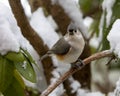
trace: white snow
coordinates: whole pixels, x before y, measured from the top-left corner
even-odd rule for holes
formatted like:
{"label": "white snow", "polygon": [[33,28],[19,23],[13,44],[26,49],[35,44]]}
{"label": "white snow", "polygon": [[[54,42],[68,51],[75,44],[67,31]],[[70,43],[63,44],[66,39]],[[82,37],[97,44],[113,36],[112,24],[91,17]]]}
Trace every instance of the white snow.
{"label": "white snow", "polygon": [[27,61],[24,61],[22,66],[25,70],[27,67]]}
{"label": "white snow", "polygon": [[84,96],[106,96],[106,95],[99,92],[90,92],[92,93],[88,93]]}
{"label": "white snow", "polygon": [[81,87],[80,83],[76,80],[75,81],[73,77],[70,77],[69,80],[71,84],[70,86],[72,89],[72,93],[74,93]]}
{"label": "white snow", "polygon": [[29,4],[28,0],[21,0],[21,2],[23,6],[25,13],[28,17],[30,17],[32,13],[31,12],[31,8]]}
{"label": "white snow", "polygon": [[119,59],[120,57],[120,19],[117,19],[114,23],[107,37],[108,40],[110,44],[111,50],[115,52],[114,53],[118,55]]}
{"label": "white snow", "polygon": [[98,37],[95,35],[90,39],[89,45],[90,43],[90,47],[91,46],[97,49],[99,45],[100,42]]}
{"label": "white snow", "polygon": [[65,9],[66,14],[68,14],[68,15],[71,19],[81,31],[82,33],[85,37],[86,38],[90,37],[88,36],[88,32],[86,31],[88,31],[83,22],[83,16],[80,9],[77,4],[75,0],[51,0],[53,4],[55,3],[59,3],[60,6],[63,7],[64,11]]}
{"label": "white snow", "polygon": [[76,93],[76,96],[85,96],[86,94],[86,90],[85,90],[81,88],[79,88]]}
{"label": "white snow", "polygon": [[10,8],[8,0],[0,0],[1,3]]}
{"label": "white snow", "polygon": [[51,15],[50,14],[47,18],[52,27],[56,30],[58,29],[58,26]]}
{"label": "white snow", "polygon": [[[63,87],[63,84],[61,84],[49,95],[47,96],[62,96],[62,95],[64,92],[65,91]],[[60,75],[55,68],[52,73],[53,77],[51,80],[51,84],[55,83],[56,81],[60,76]]]}
{"label": "white snow", "polygon": [[59,37],[55,31],[56,30],[52,27],[55,25],[51,25],[48,20],[45,16],[43,12],[43,9],[42,8],[38,8],[40,9],[36,9],[38,10],[36,11],[32,14],[30,23],[31,25],[38,34],[43,40],[46,45],[47,43],[47,45],[50,49],[54,43],[55,45],[55,43],[59,38]]}
{"label": "white snow", "polygon": [[120,77],[116,84],[116,87],[114,91],[114,96],[120,96]]}
{"label": "white snow", "polygon": [[0,3],[0,35],[1,33],[0,38],[0,53],[3,55],[10,51],[13,51],[18,52],[20,47],[24,48],[22,49],[27,49],[27,47],[29,44],[29,42],[25,39],[21,33],[20,29],[17,25],[16,19],[15,19],[13,14],[12,13],[11,9],[2,3]]}
{"label": "white snow", "polygon": [[85,95],[87,92],[87,90],[81,88],[81,85],[77,80],[73,80],[75,79],[71,76],[69,79],[69,80],[71,84],[70,86],[72,90],[71,93],[76,93],[76,96],[85,96]]}
{"label": "white snow", "polygon": [[17,41],[20,45],[20,47],[24,48],[22,49],[27,49],[30,44],[29,43],[26,39],[27,38],[24,38],[19,27],[18,26],[15,18],[14,17],[14,16],[11,11],[12,10],[9,10],[10,16],[7,17],[7,19],[10,25],[12,32],[15,36],[15,37],[17,40]]}
{"label": "white snow", "polygon": [[88,16],[86,17],[85,17],[83,22],[85,26],[89,29],[94,20],[92,20],[94,19]]}
{"label": "white snow", "polygon": [[58,78],[60,77],[60,73],[58,73],[58,72],[55,68],[52,72],[53,77]]}
{"label": "white snow", "polygon": [[[91,38],[90,39],[89,43],[90,45],[91,46],[97,49],[99,45],[101,39],[99,38],[102,36],[97,37],[96,34]],[[93,18],[89,17],[85,17],[84,19],[84,23],[87,28],[88,28],[89,32],[88,34],[91,35],[93,31],[93,30],[90,29],[91,25],[93,22],[94,21]]]}
{"label": "white snow", "polygon": [[104,96],[106,95],[99,92],[88,92],[88,90],[86,89],[82,89],[80,84],[76,79],[75,81],[73,77],[70,77],[69,80],[71,84],[70,86],[72,89],[72,93],[76,93],[76,96]]}
{"label": "white snow", "polygon": [[15,26],[10,24],[12,23],[10,21],[12,17],[13,19],[13,16],[10,9],[7,7],[2,3],[0,3],[0,54],[4,55],[5,54],[9,51],[13,51],[18,52],[19,50],[20,44],[18,42],[16,37],[14,33],[13,34],[12,26]]}
{"label": "white snow", "polygon": [[[21,0],[21,4],[22,4],[26,15],[29,17],[31,16],[31,10],[30,6],[28,2],[28,0]],[[7,7],[11,8],[9,3],[8,0],[0,0],[0,2],[1,2],[7,6]]]}
{"label": "white snow", "polygon": [[113,92],[109,92],[108,95],[109,96],[114,96],[114,93]]}
{"label": "white snow", "polygon": [[[102,4],[103,13],[102,13],[99,26],[99,34],[98,41],[101,42],[103,37],[103,32],[104,22],[105,17],[106,19],[106,27],[109,27],[111,21],[112,13],[112,8],[115,2],[115,0],[104,0]],[[106,17],[105,16],[105,12],[107,12]]]}
{"label": "white snow", "polygon": [[102,4],[103,11],[105,12],[106,10],[107,13],[106,17],[106,21],[107,27],[109,27],[112,15],[112,8],[116,0],[104,0]]}

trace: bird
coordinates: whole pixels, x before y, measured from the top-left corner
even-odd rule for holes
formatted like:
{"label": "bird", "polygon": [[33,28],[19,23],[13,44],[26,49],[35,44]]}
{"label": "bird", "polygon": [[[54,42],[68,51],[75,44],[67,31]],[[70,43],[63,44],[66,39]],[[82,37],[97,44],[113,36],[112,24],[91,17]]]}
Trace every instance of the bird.
{"label": "bird", "polygon": [[83,37],[81,33],[74,23],[70,23],[67,28],[67,30],[66,34],[62,37],[50,48],[46,54],[41,57],[41,61],[42,60],[48,56],[54,56],[60,61],[65,63],[69,63],[71,64],[77,61],[79,57],[82,53],[85,45],[85,42]]}

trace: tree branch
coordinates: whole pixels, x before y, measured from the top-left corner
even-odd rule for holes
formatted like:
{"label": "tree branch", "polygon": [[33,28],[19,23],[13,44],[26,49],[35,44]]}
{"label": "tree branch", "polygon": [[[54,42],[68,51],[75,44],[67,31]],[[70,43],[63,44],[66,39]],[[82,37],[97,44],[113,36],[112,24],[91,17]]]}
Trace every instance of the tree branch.
{"label": "tree branch", "polygon": [[[43,55],[47,52],[48,48],[48,47],[44,45],[43,41],[42,40],[35,30],[30,26],[29,21],[28,21],[23,8],[21,3],[20,0],[8,0],[12,9],[12,13],[13,12],[15,17],[17,21],[18,26],[19,26],[24,37],[28,38],[27,39],[37,52],[41,57]],[[44,70],[44,72],[46,75],[47,83],[49,84],[50,81],[49,80],[52,75],[51,72],[52,69],[53,71],[52,67],[49,67],[49,70],[47,66],[50,65],[48,66],[53,66],[52,60],[50,58],[46,58],[46,59],[42,61],[42,62],[44,69],[48,69],[46,70],[48,71]]]}
{"label": "tree branch", "polygon": [[105,57],[109,57],[113,56],[113,53],[109,50],[104,50],[106,51],[99,52],[95,54],[94,54],[87,58],[83,60],[84,65],[80,67],[74,68],[72,68],[62,76],[54,83],[48,86],[48,88],[40,95],[43,96],[47,96],[58,86],[64,81],[71,75],[73,74],[84,67],[86,65],[91,63],[89,62]]}
{"label": "tree branch", "polygon": [[18,26],[20,27],[21,31],[25,38],[26,37],[30,42],[32,46],[33,44],[33,46],[38,53],[41,54],[42,53],[41,50],[45,48],[44,47],[43,45],[44,45],[42,40],[30,25],[24,12],[24,10],[21,4],[20,0],[9,0],[9,3],[12,9],[12,13],[13,12],[15,17],[17,21]]}

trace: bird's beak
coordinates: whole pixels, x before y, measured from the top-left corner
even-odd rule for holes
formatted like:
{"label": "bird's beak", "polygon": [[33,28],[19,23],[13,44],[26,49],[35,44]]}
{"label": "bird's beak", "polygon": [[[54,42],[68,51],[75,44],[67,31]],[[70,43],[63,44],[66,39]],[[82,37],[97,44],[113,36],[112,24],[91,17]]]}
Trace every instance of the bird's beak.
{"label": "bird's beak", "polygon": [[69,35],[74,35],[74,32],[73,31],[69,31]]}

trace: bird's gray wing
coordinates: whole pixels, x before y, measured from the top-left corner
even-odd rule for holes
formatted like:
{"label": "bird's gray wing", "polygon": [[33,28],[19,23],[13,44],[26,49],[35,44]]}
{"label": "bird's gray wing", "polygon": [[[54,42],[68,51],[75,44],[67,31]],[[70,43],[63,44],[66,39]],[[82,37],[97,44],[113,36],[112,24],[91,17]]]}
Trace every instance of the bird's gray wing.
{"label": "bird's gray wing", "polygon": [[70,49],[71,46],[70,45],[63,37],[61,39],[57,41],[53,47],[52,46],[51,50],[48,51],[48,55],[50,53],[51,55],[51,53],[55,54],[62,55],[66,54]]}

